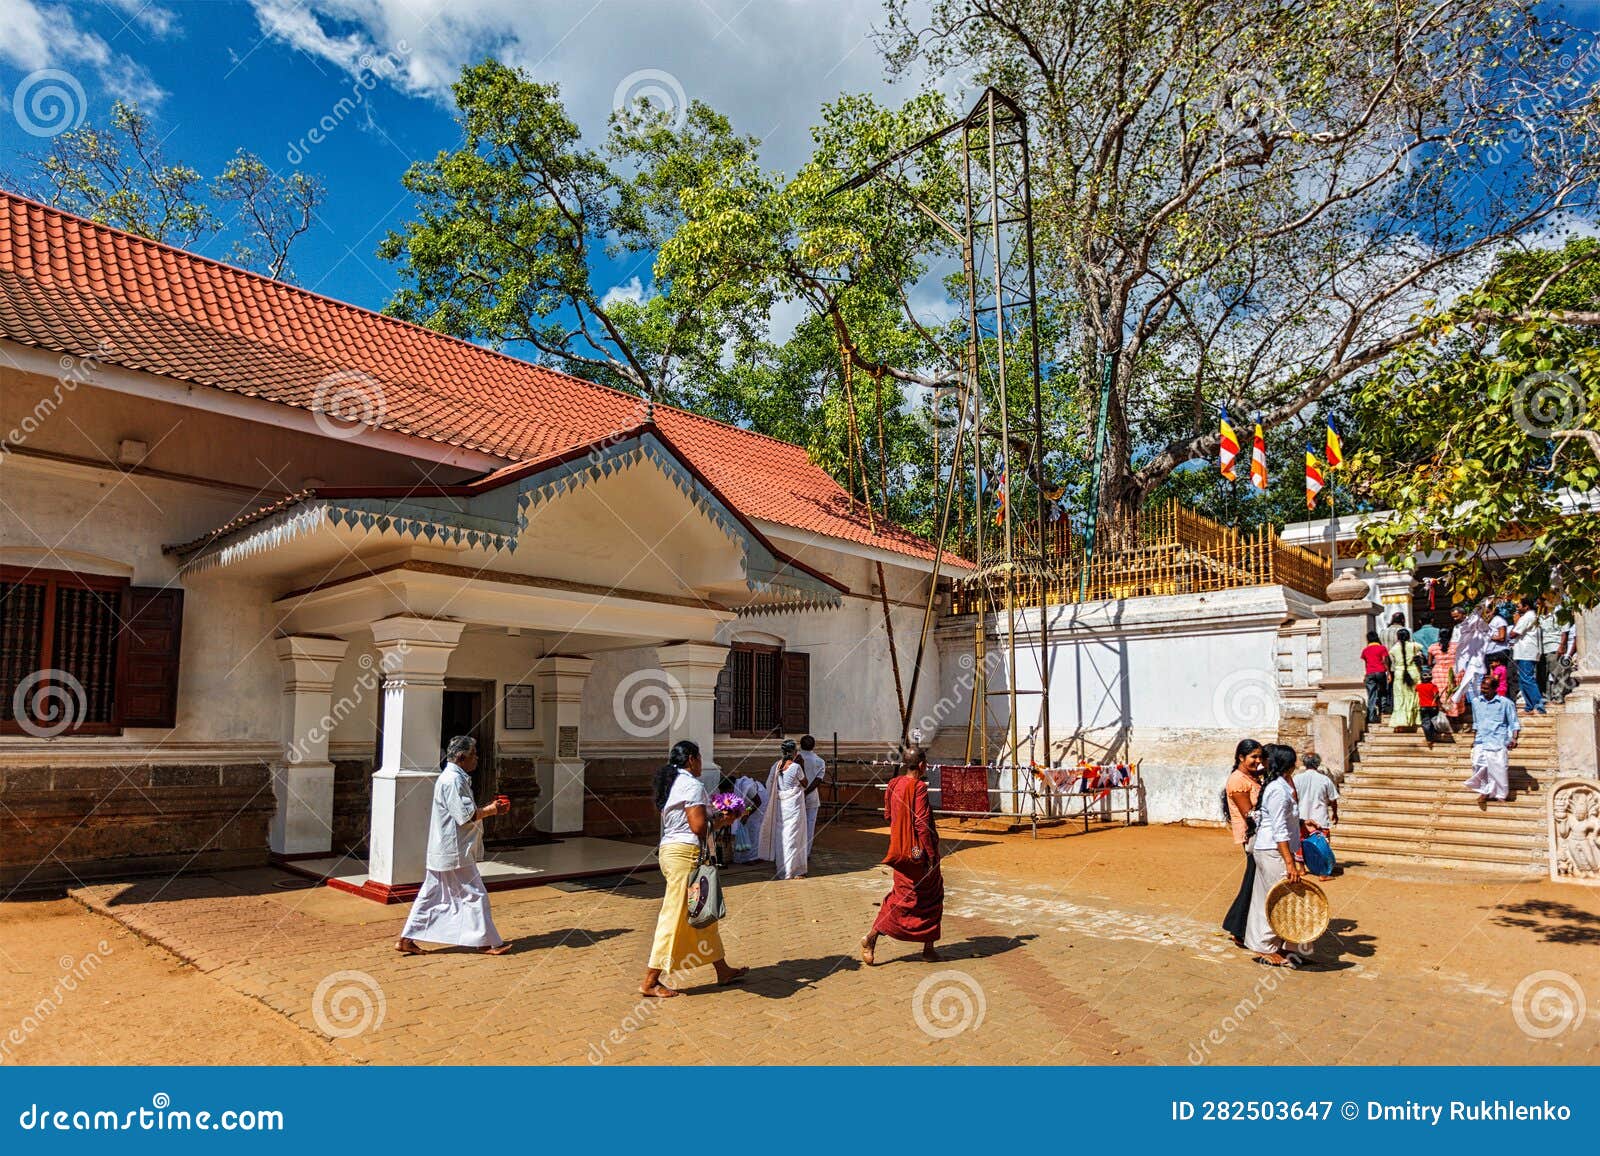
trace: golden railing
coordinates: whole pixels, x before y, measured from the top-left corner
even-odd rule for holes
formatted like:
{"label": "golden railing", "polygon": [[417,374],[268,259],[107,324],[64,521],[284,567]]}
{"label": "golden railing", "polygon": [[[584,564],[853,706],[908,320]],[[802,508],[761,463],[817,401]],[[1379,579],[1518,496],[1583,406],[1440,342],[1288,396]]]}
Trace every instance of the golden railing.
{"label": "golden railing", "polygon": [[[1048,603],[1074,603],[1092,601],[1196,593],[1275,584],[1321,599],[1332,577],[1329,559],[1285,542],[1269,526],[1246,532],[1218,524],[1172,501],[1133,518],[1101,523],[1095,556],[1087,562],[1087,584],[1082,581],[1085,570],[1085,541],[1062,527],[1047,539],[1042,571],[1035,562],[1018,564],[1009,569],[992,563],[974,577],[954,582],[950,614],[966,614],[1005,607],[1008,595],[1019,606],[1039,604],[1041,582]],[[1032,534],[1026,533],[1014,555],[1018,559],[1039,559]]]}

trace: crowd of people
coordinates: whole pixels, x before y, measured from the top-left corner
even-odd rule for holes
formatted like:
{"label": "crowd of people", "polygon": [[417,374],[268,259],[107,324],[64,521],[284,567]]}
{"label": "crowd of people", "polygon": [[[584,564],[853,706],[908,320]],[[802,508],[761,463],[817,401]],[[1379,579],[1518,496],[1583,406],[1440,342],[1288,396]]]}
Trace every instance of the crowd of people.
{"label": "crowd of people", "polygon": [[1370,632],[1363,653],[1369,722],[1389,721],[1396,729],[1419,729],[1429,747],[1466,729],[1472,732],[1472,775],[1465,785],[1478,793],[1481,807],[1509,796],[1508,754],[1515,749],[1521,729],[1518,712],[1548,714],[1547,702],[1561,703],[1574,683],[1576,629],[1548,600],[1525,597],[1515,601],[1492,596],[1476,604],[1458,603],[1451,608],[1448,624],[1426,623],[1412,635],[1402,612],[1394,612],[1381,631]]}
{"label": "crowd of people", "polygon": [[[661,821],[657,860],[666,885],[640,993],[653,998],[674,998],[681,993],[663,982],[663,975],[693,967],[712,965],[718,986],[739,983],[750,969],[729,965],[716,918],[692,919],[692,893],[705,863],[772,862],[776,880],[806,878],[815,838],[826,766],[809,734],[797,742],[785,738],[764,784],[747,775],[725,780],[715,797],[702,782],[703,758],[696,742],[678,741],[653,779],[653,803]],[[482,820],[506,812],[509,802],[502,797],[481,806],[473,799],[471,777],[478,761],[476,739],[462,735],[451,740],[433,792],[425,877],[395,947],[403,954],[420,954],[419,940],[502,955],[510,946],[496,930],[478,863],[482,856]],[[944,895],[938,837],[926,785],[927,759],[920,746],[908,745],[901,750],[899,773],[888,783],[884,808],[891,839],[884,863],[892,869],[893,884],[859,949],[863,963],[872,966],[880,936],[921,944],[923,959],[937,961]]]}

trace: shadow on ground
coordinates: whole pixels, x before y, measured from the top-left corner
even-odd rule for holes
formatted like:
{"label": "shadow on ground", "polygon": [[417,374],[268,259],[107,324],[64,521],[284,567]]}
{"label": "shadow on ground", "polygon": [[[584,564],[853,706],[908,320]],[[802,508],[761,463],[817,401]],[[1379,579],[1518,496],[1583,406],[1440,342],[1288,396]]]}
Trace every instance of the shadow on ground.
{"label": "shadow on ground", "polygon": [[1546,942],[1577,945],[1600,945],[1600,915],[1564,902],[1547,900],[1529,900],[1516,903],[1502,904],[1492,909],[1497,913],[1492,920],[1500,926],[1531,930]]}

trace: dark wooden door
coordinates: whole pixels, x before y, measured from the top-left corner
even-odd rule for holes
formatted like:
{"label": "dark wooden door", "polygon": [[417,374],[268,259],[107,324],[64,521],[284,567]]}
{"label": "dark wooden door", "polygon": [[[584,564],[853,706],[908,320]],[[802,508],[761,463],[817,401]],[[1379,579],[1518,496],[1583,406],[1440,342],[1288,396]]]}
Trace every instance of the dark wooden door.
{"label": "dark wooden door", "polygon": [[459,735],[469,735],[477,740],[479,763],[472,775],[472,785],[475,799],[480,805],[492,797],[495,791],[493,694],[492,687],[474,686],[453,686],[447,683],[443,696],[440,744],[440,764],[442,768],[444,752],[450,740]]}

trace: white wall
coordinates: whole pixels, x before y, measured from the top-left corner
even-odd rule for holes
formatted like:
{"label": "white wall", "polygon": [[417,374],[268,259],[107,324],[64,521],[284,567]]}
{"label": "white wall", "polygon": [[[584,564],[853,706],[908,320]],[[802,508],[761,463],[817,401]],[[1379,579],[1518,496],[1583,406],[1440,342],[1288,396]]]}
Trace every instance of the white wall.
{"label": "white wall", "polygon": [[[1273,742],[1279,725],[1278,627],[1306,610],[1301,597],[1278,586],[1050,608],[1051,666],[1049,695],[1053,761],[1059,765],[1078,759],[1140,763],[1146,791],[1146,817],[1152,822],[1218,818],[1217,792],[1230,766],[1233,747],[1242,736]],[[950,621],[939,632],[945,669],[957,676],[944,685],[950,709],[937,753],[949,758],[965,731],[970,694],[971,618]],[[1018,613],[1016,683],[1019,691],[1041,689],[1038,612],[1030,610]],[[990,690],[1006,688],[1010,670],[1002,615],[990,624]],[[1024,758],[1039,758],[1043,749],[1026,746],[1029,733],[1039,724],[1041,695],[1018,695],[1018,722]],[[990,700],[990,733],[1003,736],[1008,728],[1007,697]]]}

